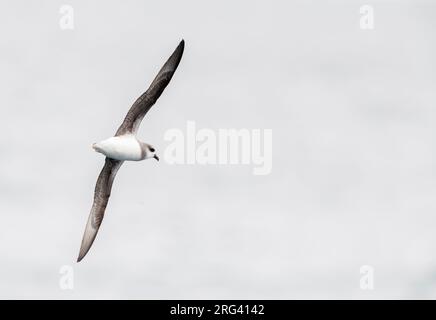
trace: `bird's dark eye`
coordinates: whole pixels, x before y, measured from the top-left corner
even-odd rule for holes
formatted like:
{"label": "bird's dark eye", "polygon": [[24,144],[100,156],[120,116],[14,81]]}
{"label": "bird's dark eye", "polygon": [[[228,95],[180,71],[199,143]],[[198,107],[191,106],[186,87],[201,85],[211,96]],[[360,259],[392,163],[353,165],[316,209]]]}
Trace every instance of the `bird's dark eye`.
{"label": "bird's dark eye", "polygon": [[149,149],[151,152],[155,152],[155,149],[153,147],[149,147]]}

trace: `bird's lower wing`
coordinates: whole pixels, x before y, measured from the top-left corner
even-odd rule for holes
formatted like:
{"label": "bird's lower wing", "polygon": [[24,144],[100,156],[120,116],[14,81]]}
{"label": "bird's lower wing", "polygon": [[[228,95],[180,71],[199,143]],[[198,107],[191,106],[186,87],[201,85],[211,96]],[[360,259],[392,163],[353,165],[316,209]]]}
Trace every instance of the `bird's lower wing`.
{"label": "bird's lower wing", "polygon": [[92,245],[101,224],[110,195],[113,182],[117,172],[124,161],[120,161],[106,158],[104,166],[97,180],[94,193],[94,200],[83,237],[80,250],[79,256],[77,260],[78,262],[82,260],[89,250]]}

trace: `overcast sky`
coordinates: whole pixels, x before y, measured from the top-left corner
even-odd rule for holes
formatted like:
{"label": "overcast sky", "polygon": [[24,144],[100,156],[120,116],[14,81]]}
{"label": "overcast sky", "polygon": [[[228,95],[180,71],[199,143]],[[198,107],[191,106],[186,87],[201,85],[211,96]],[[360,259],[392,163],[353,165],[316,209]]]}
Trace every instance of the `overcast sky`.
{"label": "overcast sky", "polygon": [[[374,1],[374,30],[362,30],[359,26],[361,1],[77,1],[1,1],[0,5],[0,131],[0,298],[142,298],[146,299],[197,298],[436,298],[436,220],[434,138],[436,90],[436,7],[429,1]],[[185,52],[177,72],[161,98],[145,118],[137,136],[163,153],[168,144],[163,135],[170,128],[186,129],[187,121],[195,121],[197,127],[215,130],[228,128],[273,129],[273,158],[271,175],[253,176],[251,165],[172,165],[151,160],[124,164],[118,173],[103,224],[91,251],[81,263],[75,263],[92,201],[94,186],[104,158],[90,149],[92,143],[113,135],[132,102],[146,89],[158,70],[183,37],[186,42]],[[59,9],[66,3],[74,9],[74,30],[61,30]],[[374,290],[360,289],[360,267],[366,265],[373,267],[375,277]],[[59,285],[62,265],[74,268],[74,290],[62,290]]]}

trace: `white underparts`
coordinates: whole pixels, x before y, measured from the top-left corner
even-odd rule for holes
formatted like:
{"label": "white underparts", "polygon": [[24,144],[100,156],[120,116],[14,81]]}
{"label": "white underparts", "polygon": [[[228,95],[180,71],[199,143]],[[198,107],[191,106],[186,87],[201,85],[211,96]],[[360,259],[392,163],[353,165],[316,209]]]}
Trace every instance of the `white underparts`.
{"label": "white underparts", "polygon": [[108,139],[102,141],[98,143],[93,144],[93,148],[98,152],[103,154],[108,157],[116,160],[127,161],[138,161],[143,159],[143,153],[139,142],[134,135],[124,135],[122,136],[112,137]]}

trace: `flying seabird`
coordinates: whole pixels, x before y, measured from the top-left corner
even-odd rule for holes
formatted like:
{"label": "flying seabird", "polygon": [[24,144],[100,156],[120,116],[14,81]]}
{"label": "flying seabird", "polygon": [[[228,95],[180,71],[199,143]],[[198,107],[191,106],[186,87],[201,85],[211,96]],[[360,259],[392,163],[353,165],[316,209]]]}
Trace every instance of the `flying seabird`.
{"label": "flying seabird", "polygon": [[125,117],[123,122],[116,132],[115,136],[92,145],[94,150],[106,156],[104,166],[99,175],[96,184],[94,194],[94,200],[82,240],[80,251],[77,261],[80,262],[90,249],[100,227],[110,195],[113,182],[117,172],[124,161],[140,161],[145,159],[152,158],[159,160],[155,149],[152,145],[139,141],[136,137],[136,133],[144,116],[155,103],[162,93],[170,81],[180,62],[184,49],[184,40],[182,40],[173,53],[162,67],[146,92],[141,95],[133,104]]}

